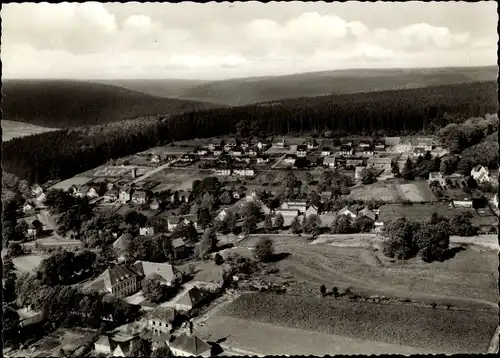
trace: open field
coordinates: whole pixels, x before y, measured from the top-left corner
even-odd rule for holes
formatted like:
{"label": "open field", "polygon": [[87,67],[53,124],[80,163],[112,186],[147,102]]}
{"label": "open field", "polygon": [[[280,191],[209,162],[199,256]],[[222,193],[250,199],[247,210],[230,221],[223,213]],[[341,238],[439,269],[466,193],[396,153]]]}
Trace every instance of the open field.
{"label": "open field", "polygon": [[97,334],[97,331],[78,329],[63,329],[61,328],[42,339],[35,344],[37,356],[57,356],[60,349],[71,352],[86,344],[90,343]]}
{"label": "open field", "polygon": [[360,185],[352,188],[349,197],[354,200],[362,200],[366,201],[373,200],[382,200],[386,202],[391,203],[406,201],[417,202],[432,202],[436,200],[426,181],[416,181],[411,183],[405,183],[401,184],[394,182],[379,182],[369,185]]}
{"label": "open field", "polygon": [[180,170],[168,168],[152,175],[149,180],[161,181],[164,188],[168,189],[177,190],[184,190],[192,188],[192,183],[196,180],[201,180],[213,173],[212,170],[201,170],[194,169]]}
{"label": "open field", "polygon": [[121,177],[127,175],[131,176],[131,171],[136,167],[136,173],[137,177],[142,176],[147,172],[152,169],[148,167],[122,166],[106,166],[104,167],[100,167],[94,171],[93,176],[98,177]]}
{"label": "open field", "polygon": [[399,184],[400,196],[404,199],[402,200],[407,200],[413,202],[432,202],[437,200],[434,195],[430,189],[427,182],[424,180],[416,181],[411,183]]}
{"label": "open field", "polygon": [[392,353],[409,354],[424,353],[423,349],[409,347],[347,337],[295,328],[291,328],[221,315],[211,316],[203,326],[196,329],[197,333],[207,340],[215,341],[223,338],[227,338],[222,345],[230,349],[249,351],[248,355],[315,355],[319,356],[337,354],[375,354]]}
{"label": "open field", "polygon": [[145,152],[141,152],[140,154],[165,155],[180,155],[191,152],[194,150],[194,146],[190,147],[181,147],[177,146],[175,147],[167,146],[163,146],[161,147],[157,147],[149,149]]}
{"label": "open field", "polygon": [[[362,340],[373,341],[418,348],[424,353],[485,353],[498,321],[496,310],[471,311],[465,310],[452,310],[425,308],[409,304],[383,304],[337,300],[333,298],[326,298],[256,293],[248,293],[241,296],[219,311],[219,315],[251,321],[332,334],[338,338],[347,337]],[[390,349],[387,353],[395,353],[396,347],[386,347]]]}
{"label": "open field", "polygon": [[[317,294],[319,286],[323,284],[328,287],[350,287],[355,291],[371,295],[375,294],[469,306],[497,306],[498,296],[498,257],[496,252],[492,250],[481,252],[477,250],[468,249],[457,253],[455,257],[443,262],[424,263],[418,259],[392,263],[386,260],[381,263],[375,258],[376,254],[370,249],[351,247],[340,247],[322,244],[311,245],[304,237],[290,236],[272,236],[276,253],[290,253],[288,257],[276,263],[277,267],[281,269],[281,275],[292,278],[289,291]],[[239,243],[235,251],[246,256],[252,256],[251,249],[260,237],[252,236]]]}
{"label": "open field", "polygon": [[43,127],[26,123],[1,119],[2,135],[2,141],[6,141],[10,140],[14,138],[27,136],[35,134],[41,133],[58,130],[57,128],[53,128]]}
{"label": "open field", "polygon": [[446,204],[438,203],[431,204],[427,203],[425,204],[420,204],[406,205],[394,204],[384,205],[380,207],[379,220],[385,222],[391,221],[403,216],[415,221],[426,221],[430,219],[431,215],[435,212],[442,216],[446,217],[450,219],[457,214],[460,213],[468,212],[477,217],[475,210],[468,208],[449,208]]}
{"label": "open field", "polygon": [[14,258],[12,261],[16,268],[21,271],[31,273],[39,265],[41,261],[49,256],[50,255],[40,254],[34,254],[30,255],[27,255]]}
{"label": "open field", "polygon": [[66,191],[70,189],[73,185],[77,186],[81,186],[86,184],[92,180],[93,178],[81,176],[76,176],[62,181],[56,184],[49,188],[50,189],[60,189]]}

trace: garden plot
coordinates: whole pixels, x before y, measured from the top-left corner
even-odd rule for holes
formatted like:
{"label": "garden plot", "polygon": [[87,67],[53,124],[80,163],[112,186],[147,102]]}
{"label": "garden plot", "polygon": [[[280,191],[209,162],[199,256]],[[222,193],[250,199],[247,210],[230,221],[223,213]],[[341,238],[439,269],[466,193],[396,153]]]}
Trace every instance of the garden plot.
{"label": "garden plot", "polygon": [[133,169],[136,169],[136,176],[138,177],[143,175],[152,169],[148,167],[124,166],[105,166],[107,167],[102,167],[96,170],[93,175],[96,177],[122,177],[127,175],[131,175]]}
{"label": "garden plot", "polygon": [[348,198],[352,200],[363,200],[361,201],[380,200],[390,203],[400,202],[401,200],[400,196],[398,192],[397,184],[393,183],[386,183],[379,182],[369,185],[362,185],[352,188]]}
{"label": "garden plot", "polygon": [[400,195],[403,200],[414,202],[432,202],[437,200],[428,185],[426,181],[416,181],[411,183],[399,184]]}

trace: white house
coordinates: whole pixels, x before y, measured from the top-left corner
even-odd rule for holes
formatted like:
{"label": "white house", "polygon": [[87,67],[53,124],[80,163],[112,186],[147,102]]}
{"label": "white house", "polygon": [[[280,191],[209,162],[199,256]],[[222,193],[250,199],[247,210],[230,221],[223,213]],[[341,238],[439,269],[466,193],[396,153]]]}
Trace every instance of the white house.
{"label": "white house", "polygon": [[130,186],[129,188],[127,188],[120,190],[119,196],[119,200],[124,203],[131,201],[132,189]]}
{"label": "white house", "polygon": [[155,232],[155,230],[153,226],[151,225],[145,225],[144,227],[140,227],[139,230],[139,235],[144,236],[154,236]]}
{"label": "white house", "polygon": [[109,202],[113,202],[117,200],[118,200],[118,190],[114,189],[109,189],[104,195],[104,201]]}
{"label": "white house", "polygon": [[257,156],[258,152],[255,148],[250,148],[247,150],[247,154],[252,157],[253,157]]}
{"label": "white house", "polygon": [[481,165],[478,165],[472,169],[471,172],[471,176],[479,183],[489,182],[490,180],[489,173],[488,169]]}
{"label": "white house", "polygon": [[146,204],[146,203],[148,200],[147,192],[142,190],[138,191],[135,191],[132,195],[132,202],[136,204]]}
{"label": "white house", "polygon": [[281,206],[282,209],[289,209],[299,211],[301,214],[306,212],[307,209],[306,200],[297,200],[293,201],[285,201]]}
{"label": "white house", "polygon": [[40,203],[44,203],[46,199],[46,194],[42,192],[39,196],[36,197],[36,200]]}
{"label": "white house", "polygon": [[429,175],[428,183],[437,182],[442,186],[446,186],[446,182],[441,172],[430,172]]}
{"label": "white house", "polygon": [[223,168],[221,169],[216,169],[215,172],[216,175],[229,176],[231,175],[231,169]]}
{"label": "white house", "polygon": [[222,151],[222,147],[215,147],[213,150],[213,152],[214,156],[218,156],[221,155],[223,150]]}
{"label": "white house", "polygon": [[41,195],[43,192],[43,190],[40,185],[34,184],[31,189],[32,191],[33,196],[37,197]]}
{"label": "white house", "polygon": [[305,145],[298,145],[296,151],[297,158],[298,157],[305,157],[307,154],[307,146]]}
{"label": "white house", "polygon": [[326,157],[331,155],[332,153],[332,151],[330,147],[323,147],[321,150],[321,156]]}
{"label": "white house", "polygon": [[498,193],[496,193],[493,199],[493,202],[494,206],[498,208],[499,204],[498,206]]}
{"label": "white house", "polygon": [[257,142],[257,146],[259,150],[265,149],[269,147],[269,143],[270,144],[268,140],[260,140]]}
{"label": "white house", "polygon": [[193,214],[190,215],[178,216],[169,217],[167,220],[168,230],[171,231],[175,229],[180,223],[184,223],[186,225],[192,222],[195,228],[197,228],[197,216]]}
{"label": "white house", "polygon": [[178,315],[177,311],[175,309],[168,307],[162,307],[160,306],[147,313],[143,320],[145,326],[146,326],[152,331],[156,334],[167,333],[165,334],[170,334],[173,327],[174,322]]}
{"label": "white house", "polygon": [[361,180],[363,175],[364,171],[366,168],[362,166],[356,166],[355,169],[355,180]]}
{"label": "white house", "polygon": [[254,170],[246,168],[247,169],[234,169],[233,172],[234,175],[250,177],[248,176],[254,176],[255,174]]}
{"label": "white house", "polygon": [[351,218],[352,219],[356,219],[357,215],[358,215],[358,211],[356,210],[351,206],[346,206],[338,212],[338,215],[345,215]]}
{"label": "white house", "polygon": [[342,145],[340,149],[340,155],[346,156],[353,155],[354,151],[352,147],[349,145]]}
{"label": "white house", "polygon": [[175,303],[175,310],[182,312],[187,312],[191,310],[197,306],[203,299],[203,295],[201,291],[195,286],[185,292]]}
{"label": "white house", "polygon": [[269,158],[266,156],[259,156],[261,157],[257,157],[256,162],[257,160],[257,164],[265,164],[269,163]]}
{"label": "white house", "polygon": [[362,217],[360,216],[366,217],[370,219],[375,222],[376,218],[376,216],[375,212],[365,207],[365,208],[360,211],[359,210],[358,216]]}
{"label": "white house", "polygon": [[326,156],[323,161],[323,165],[329,167],[335,167],[335,157],[330,156]]}
{"label": "white house", "polygon": [[229,155],[233,156],[238,157],[243,155],[243,151],[240,149],[235,148],[233,149],[229,152]]}
{"label": "white house", "polygon": [[278,148],[284,148],[285,146],[285,140],[286,139],[282,138],[280,139],[279,139],[272,144],[273,147]]}
{"label": "white house", "polygon": [[317,207],[314,205],[310,205],[306,210],[305,212],[305,216],[308,217],[310,215],[318,215],[319,213],[318,207]]}
{"label": "white house", "polygon": [[156,155],[152,156],[150,161],[152,162],[150,163],[160,163],[160,157],[159,155]]}
{"label": "white house", "polygon": [[294,164],[296,159],[296,156],[292,154],[287,154],[285,157],[284,162],[288,164]]}
{"label": "white house", "polygon": [[26,201],[23,206],[23,209],[22,209],[24,213],[30,212],[34,208],[32,204],[28,201]]}
{"label": "white house", "polygon": [[94,344],[94,349],[97,354],[103,354],[110,355],[112,352],[112,344],[109,338],[110,337],[102,335]]}

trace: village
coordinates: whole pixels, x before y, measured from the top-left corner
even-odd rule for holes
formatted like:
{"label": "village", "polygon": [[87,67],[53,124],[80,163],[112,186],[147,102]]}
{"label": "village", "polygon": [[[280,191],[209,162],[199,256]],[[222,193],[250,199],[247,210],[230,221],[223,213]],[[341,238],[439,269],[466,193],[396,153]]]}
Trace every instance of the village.
{"label": "village", "polygon": [[[85,201],[103,215],[113,215],[123,220],[110,231],[111,246],[117,259],[99,274],[75,284],[84,292],[95,292],[116,297],[138,306],[143,313],[137,320],[98,334],[81,333],[85,343],[58,347],[77,355],[127,356],[131,354],[133,342],[140,340],[150,342],[153,351],[166,344],[173,355],[194,356],[263,354],[235,344],[210,341],[211,332],[202,326],[214,311],[234,300],[249,285],[258,290],[273,290],[273,284],[251,279],[243,286],[243,278],[250,275],[235,273],[230,258],[233,252],[255,251],[255,238],[268,237],[288,247],[306,242],[319,246],[325,243],[367,248],[384,241],[384,226],[401,217],[425,223],[434,213],[449,220],[461,215],[475,231],[471,237],[451,236],[450,243],[490,246],[498,230],[498,172],[479,165],[461,173],[441,170],[450,154],[438,144],[437,137],[356,137],[341,139],[288,137],[248,140],[231,137],[177,142],[113,161],[103,166],[60,182],[44,186],[36,185],[22,207],[18,220],[25,223],[26,237],[21,246],[22,254],[9,252],[17,269],[30,273],[51,253],[61,250],[102,252],[103,246],[89,244],[85,231],[72,228],[60,231],[53,210],[46,203],[54,190]],[[166,262],[129,252],[145,250],[140,244],[130,245],[131,241],[146,241],[162,235],[169,237],[173,259]],[[168,298],[153,303],[143,295],[144,284],[153,277],[168,288]],[[200,237],[207,235],[207,230],[216,235],[216,248],[209,250],[209,260],[200,260]],[[24,307],[18,310],[22,327],[43,322],[41,313]],[[30,350],[18,350],[4,351],[4,356],[30,355]],[[228,262],[233,274],[228,284],[227,275]],[[47,348],[45,352],[58,353],[56,348]],[[36,342],[37,352],[46,348]]]}

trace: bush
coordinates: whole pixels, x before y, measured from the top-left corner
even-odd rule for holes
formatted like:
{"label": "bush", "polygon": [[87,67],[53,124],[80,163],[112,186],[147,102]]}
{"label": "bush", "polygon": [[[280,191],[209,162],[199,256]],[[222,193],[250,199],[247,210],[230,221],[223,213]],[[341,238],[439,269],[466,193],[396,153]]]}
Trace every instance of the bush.
{"label": "bush", "polygon": [[274,245],[272,240],[268,238],[261,238],[255,247],[254,251],[254,255],[257,260],[263,262],[269,262],[272,258],[274,254]]}
{"label": "bush", "polygon": [[223,264],[224,263],[224,259],[222,257],[219,253],[216,253],[214,257],[214,260],[215,264],[219,266]]}

